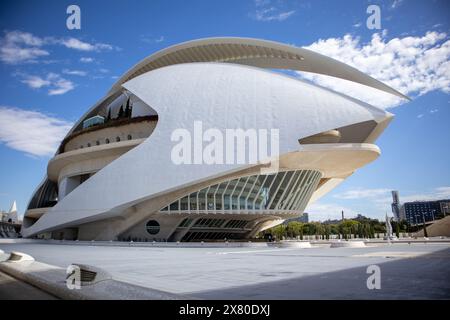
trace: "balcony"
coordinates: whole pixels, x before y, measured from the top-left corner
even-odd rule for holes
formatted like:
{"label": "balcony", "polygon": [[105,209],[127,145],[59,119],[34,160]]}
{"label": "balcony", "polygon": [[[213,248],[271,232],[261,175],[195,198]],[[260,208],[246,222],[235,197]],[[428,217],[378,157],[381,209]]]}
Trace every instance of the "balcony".
{"label": "balcony", "polygon": [[[84,136],[91,133],[99,132],[99,133],[103,130],[110,128],[118,128],[134,124],[137,124],[145,122],[158,122],[158,115],[150,115],[148,116],[144,116],[129,118],[110,119],[103,123],[98,123],[93,125],[73,132],[69,135],[62,141],[58,151],[59,154],[70,151],[74,150],[76,148],[67,148],[68,143],[79,137]],[[97,146],[102,143],[97,138],[94,142],[94,140],[79,147],[84,147]],[[117,136],[106,137],[103,142],[103,143],[107,143],[115,141],[117,142]],[[128,135],[128,140],[136,139],[136,136]],[[153,129],[153,128],[148,132],[148,137]],[[143,138],[142,136],[137,138]]]}

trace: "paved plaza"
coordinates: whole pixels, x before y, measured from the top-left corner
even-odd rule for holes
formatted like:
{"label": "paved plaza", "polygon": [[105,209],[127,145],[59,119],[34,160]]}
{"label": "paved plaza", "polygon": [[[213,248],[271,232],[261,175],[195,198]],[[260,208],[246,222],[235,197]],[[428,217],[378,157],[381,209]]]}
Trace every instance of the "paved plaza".
{"label": "paved plaza", "polygon": [[[290,248],[249,247],[245,248],[191,248],[92,246],[65,244],[20,243],[0,244],[0,248],[6,252],[18,251],[30,254],[37,261],[65,268],[72,263],[80,263],[96,266],[107,271],[117,280],[141,286],[202,299],[411,299],[450,299],[450,243],[408,244],[376,244],[363,248],[330,248],[326,245],[313,247],[308,249]],[[366,268],[370,265],[378,265],[381,270],[381,290],[369,290],[366,284],[368,276]]]}

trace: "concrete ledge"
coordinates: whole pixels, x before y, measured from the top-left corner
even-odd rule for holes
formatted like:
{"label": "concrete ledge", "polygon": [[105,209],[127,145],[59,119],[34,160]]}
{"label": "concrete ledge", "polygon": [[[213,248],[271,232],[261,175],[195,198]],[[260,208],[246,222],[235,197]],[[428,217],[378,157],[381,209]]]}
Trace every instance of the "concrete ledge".
{"label": "concrete ledge", "polygon": [[[66,284],[66,270],[62,268],[34,261],[18,261],[12,262],[10,261],[0,262],[0,271],[26,283],[36,287],[60,299],[73,300],[117,300],[121,299],[142,300],[168,300],[191,299],[191,297],[183,296],[157,290],[142,287],[108,278],[100,277],[101,281],[94,282],[90,285],[83,284],[80,289],[69,289]],[[101,269],[95,268],[97,271]]]}
{"label": "concrete ledge", "polygon": [[311,245],[309,241],[282,241],[280,242],[271,242],[267,243],[267,246],[271,247],[284,248],[311,248]]}
{"label": "concrete ledge", "polygon": [[344,248],[342,247],[349,248],[361,248],[366,247],[365,243],[362,241],[336,241],[331,243],[330,248]]}
{"label": "concrete ledge", "polygon": [[0,239],[0,244],[19,244],[23,243],[42,244],[52,244],[88,246],[102,246],[125,247],[150,247],[173,248],[221,248],[260,247],[267,247],[266,242],[253,242],[249,241],[245,242],[140,242],[108,241],[92,241],[52,240],[30,239]]}
{"label": "concrete ledge", "polygon": [[[243,247],[256,248],[267,247],[267,242],[253,242],[249,241],[245,242],[172,242],[134,242],[112,241],[81,241],[59,240],[27,239],[21,238],[19,239],[0,239],[0,244],[48,244],[53,245],[57,244],[66,245],[95,246],[131,247],[149,247],[172,248],[236,248]],[[434,237],[436,238],[402,238],[395,241],[391,241],[391,244],[408,244],[421,243],[423,244],[450,243],[450,238]],[[384,244],[388,243],[387,240],[377,239],[364,239],[360,240],[349,240],[352,241],[361,241],[369,245],[372,244]],[[311,245],[316,246],[325,245],[327,246],[338,241],[336,240],[310,240]],[[298,240],[285,240],[293,242]]]}
{"label": "concrete ledge", "polygon": [[27,254],[21,252],[13,251],[9,254],[7,261],[11,263],[27,262],[31,262],[35,261],[33,257]]}

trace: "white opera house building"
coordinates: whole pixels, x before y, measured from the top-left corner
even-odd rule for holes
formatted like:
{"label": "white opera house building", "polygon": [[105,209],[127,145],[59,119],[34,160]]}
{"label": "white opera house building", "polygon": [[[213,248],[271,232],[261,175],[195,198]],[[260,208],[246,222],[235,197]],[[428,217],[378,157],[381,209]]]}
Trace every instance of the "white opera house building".
{"label": "white opera house building", "polygon": [[[381,152],[374,143],[392,119],[392,114],[361,101],[288,75],[278,70],[304,71],[348,80],[406,98],[399,92],[348,65],[308,50],[265,40],[238,38],[207,38],[175,45],[148,56],[123,75],[113,86],[110,91],[83,115],[62,141],[54,157],[49,161],[45,177],[33,193],[24,216],[22,232],[24,237],[75,240],[163,241],[205,241],[253,238],[259,232],[302,214],[306,206],[321,197],[359,169],[377,158]],[[181,128],[192,132],[195,122],[201,122],[203,129],[278,130],[278,156],[254,163],[199,163],[181,164],[173,161],[172,156],[174,145],[173,132]],[[275,162],[278,171],[262,170]]]}

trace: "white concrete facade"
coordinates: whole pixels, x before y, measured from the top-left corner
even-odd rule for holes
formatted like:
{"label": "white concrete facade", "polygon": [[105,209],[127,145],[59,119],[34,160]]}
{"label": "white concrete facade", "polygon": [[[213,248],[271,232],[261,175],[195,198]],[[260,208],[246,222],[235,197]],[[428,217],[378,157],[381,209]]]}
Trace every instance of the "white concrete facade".
{"label": "white concrete facade", "polygon": [[[50,160],[46,177],[33,196],[25,216],[23,235],[29,237],[42,236],[86,240],[136,240],[179,241],[252,237],[259,231],[301,214],[305,206],[328,192],[359,168],[376,159],[380,152],[374,142],[392,118],[392,114],[346,96],[282,74],[269,71],[264,68],[293,69],[326,74],[351,80],[402,96],[397,91],[354,69],[334,60],[306,50],[256,39],[218,38],[193,41],[161,51],[145,59],[125,74],[104,98],[90,109],[74,126],[65,139],[54,158]],[[279,130],[279,173],[261,175],[262,164],[175,164],[170,157],[174,144],[170,135],[179,128],[191,131],[196,121],[201,121],[204,129]],[[130,114],[122,119],[113,119],[104,125],[83,130],[80,126],[85,119],[97,115],[117,117],[127,98],[132,106]],[[120,139],[77,149],[76,145],[109,135],[117,129],[126,140]]]}

